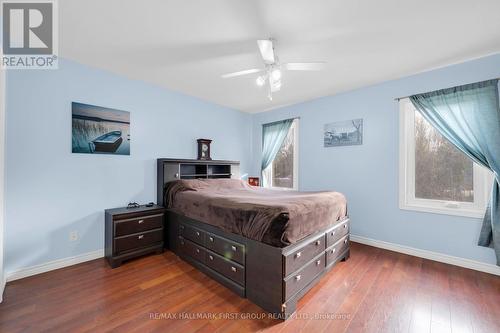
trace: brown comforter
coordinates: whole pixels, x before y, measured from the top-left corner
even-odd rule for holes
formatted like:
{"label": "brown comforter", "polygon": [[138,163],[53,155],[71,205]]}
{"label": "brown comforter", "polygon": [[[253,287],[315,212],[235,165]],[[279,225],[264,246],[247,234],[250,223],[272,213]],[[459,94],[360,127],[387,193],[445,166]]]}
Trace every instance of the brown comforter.
{"label": "brown comforter", "polygon": [[165,189],[164,204],[167,208],[173,208],[186,216],[196,220],[216,226],[226,231],[275,246],[283,247],[296,242],[309,235],[321,229],[328,227],[346,216],[346,198],[339,192],[303,192],[279,190],[273,190],[249,186],[245,181],[230,179],[197,179],[195,180],[179,180],[168,183]]}

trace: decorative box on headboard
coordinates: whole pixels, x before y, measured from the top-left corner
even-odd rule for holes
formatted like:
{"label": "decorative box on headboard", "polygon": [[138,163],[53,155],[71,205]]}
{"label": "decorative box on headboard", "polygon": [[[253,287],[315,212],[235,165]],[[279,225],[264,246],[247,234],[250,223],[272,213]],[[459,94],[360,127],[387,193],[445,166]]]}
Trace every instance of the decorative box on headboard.
{"label": "decorative box on headboard", "polygon": [[177,159],[162,158],[157,160],[157,205],[163,205],[163,195],[164,185],[168,182],[180,179],[204,179],[227,178],[239,179],[239,161],[208,160]]}

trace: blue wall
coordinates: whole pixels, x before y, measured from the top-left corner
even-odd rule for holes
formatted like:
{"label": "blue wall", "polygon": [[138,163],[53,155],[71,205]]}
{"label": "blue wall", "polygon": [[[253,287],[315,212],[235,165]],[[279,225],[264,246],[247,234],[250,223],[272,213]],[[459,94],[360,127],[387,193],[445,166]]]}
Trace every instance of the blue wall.
{"label": "blue wall", "polygon": [[[300,117],[299,130],[299,187],[303,190],[317,190],[330,189],[345,193],[348,199],[353,234],[370,238],[493,264],[495,263],[494,252],[490,249],[476,246],[480,228],[480,220],[476,219],[400,210],[398,206],[398,160],[399,129],[398,104],[393,98],[494,78],[500,76],[500,55],[496,55],[396,80],[333,96],[326,97],[255,115],[253,121],[253,156],[252,173],[258,176],[261,153],[261,124],[291,117]],[[323,148],[323,124],[331,122],[356,118],[364,118],[364,131],[363,146],[328,148]],[[331,78],[336,81],[342,78]]]}
{"label": "blue wall", "polygon": [[[104,209],[124,205],[130,201],[145,202],[156,201],[156,157],[196,158],[196,138],[213,138],[212,152],[213,158],[241,160],[242,174],[249,164],[248,153],[251,149],[251,115],[212,104],[194,98],[61,59],[59,70],[49,71],[38,70],[10,71],[7,76],[6,187],[5,268],[7,272],[104,248]],[[131,111],[131,156],[71,154],[71,105],[72,101]],[[80,241],[69,242],[69,233],[74,230],[80,233]]]}

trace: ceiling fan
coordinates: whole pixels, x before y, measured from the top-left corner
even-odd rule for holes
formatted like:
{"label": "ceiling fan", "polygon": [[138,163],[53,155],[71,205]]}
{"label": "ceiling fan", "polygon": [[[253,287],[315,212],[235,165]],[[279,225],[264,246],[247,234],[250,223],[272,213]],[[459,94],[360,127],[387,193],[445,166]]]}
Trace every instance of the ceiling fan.
{"label": "ceiling fan", "polygon": [[275,52],[273,43],[276,41],[271,38],[266,40],[257,40],[257,42],[265,67],[264,69],[255,68],[229,73],[222,75],[222,78],[229,78],[246,75],[257,73],[264,73],[257,77],[256,81],[257,85],[261,87],[268,83],[268,98],[272,101],[272,93],[280,90],[282,85],[281,79],[282,75],[282,70],[299,71],[316,71],[324,69],[325,62],[286,63],[281,64],[278,57]]}

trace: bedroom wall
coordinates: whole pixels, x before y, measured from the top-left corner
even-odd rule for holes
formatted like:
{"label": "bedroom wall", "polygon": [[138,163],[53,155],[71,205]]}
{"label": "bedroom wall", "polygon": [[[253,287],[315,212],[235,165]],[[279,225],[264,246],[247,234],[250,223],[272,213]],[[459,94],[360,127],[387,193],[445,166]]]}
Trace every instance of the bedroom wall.
{"label": "bedroom wall", "polygon": [[4,157],[5,147],[5,71],[0,69],[0,302],[2,302],[3,297],[3,293],[5,285],[4,262],[4,169],[5,161]]}
{"label": "bedroom wall", "polygon": [[[196,158],[196,138],[212,138],[212,158],[240,160],[243,175],[249,164],[251,115],[229,109],[152,85],[132,80],[61,58],[59,71],[40,70],[10,71],[7,76],[6,159],[6,236],[5,267],[7,274],[18,270],[58,259],[72,257],[102,249],[104,244],[104,209],[126,205],[130,200],[144,203],[156,200],[156,157]],[[71,101],[119,109],[131,112],[131,156],[71,154]],[[71,243],[69,235],[73,230],[78,232],[79,240]]]}
{"label": "bedroom wall", "polygon": [[[494,250],[476,246],[481,224],[478,219],[400,210],[398,206],[399,121],[398,104],[393,98],[494,78],[500,76],[500,54],[480,59],[336,95],[253,115],[253,161],[251,175],[258,175],[261,156],[261,124],[292,117],[300,117],[299,130],[299,187],[303,190],[336,190],[346,194],[352,223],[352,234],[364,237],[491,264],[495,264]],[[356,118],[364,118],[364,131],[363,146],[328,148],[323,148],[323,124],[331,122]]]}

